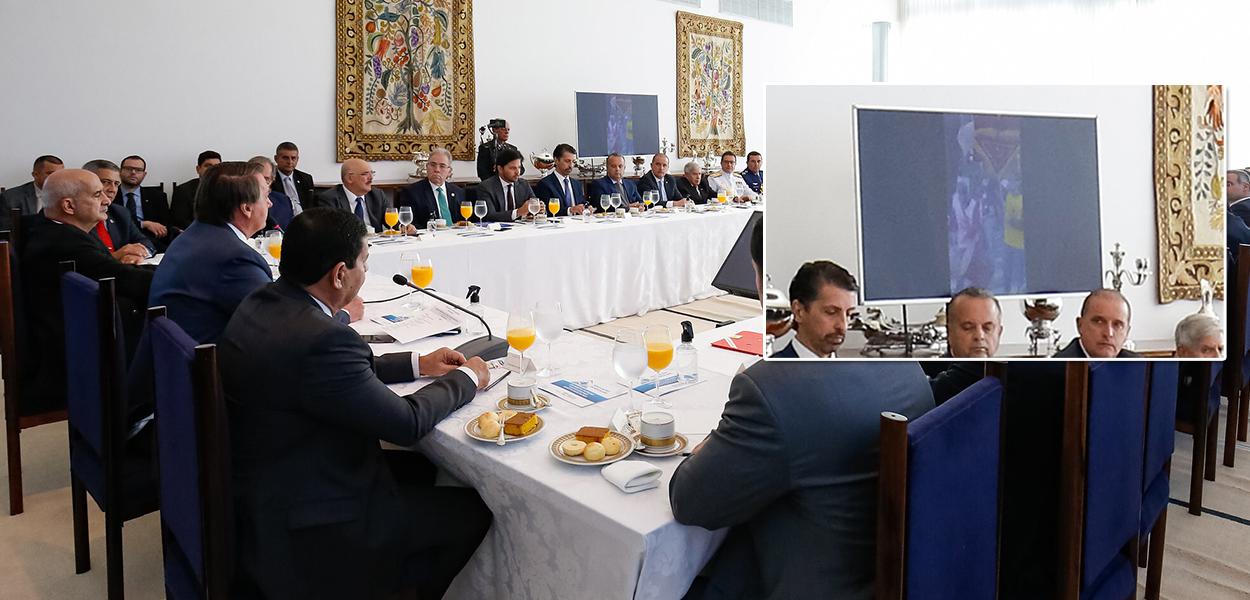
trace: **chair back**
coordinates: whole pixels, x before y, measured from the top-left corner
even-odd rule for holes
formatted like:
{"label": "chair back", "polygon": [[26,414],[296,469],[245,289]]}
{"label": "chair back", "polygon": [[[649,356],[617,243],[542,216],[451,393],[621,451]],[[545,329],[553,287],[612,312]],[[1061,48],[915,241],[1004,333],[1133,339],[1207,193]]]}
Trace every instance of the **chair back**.
{"label": "chair back", "polygon": [[[233,523],[229,510],[229,461],[224,409],[217,370],[215,345],[199,345],[176,324],[162,314],[149,320],[147,335],[154,363],[157,449],[166,589],[168,596],[173,600],[228,597],[229,566],[227,542]],[[163,313],[163,307],[150,311]]]}
{"label": "chair back", "polygon": [[21,374],[24,355],[24,331],[25,321],[22,317],[22,300],[16,246],[10,239],[10,232],[0,232],[0,265],[0,376],[3,380],[5,400],[5,417],[9,422],[16,424],[20,415]]}
{"label": "chair back", "polygon": [[877,598],[919,598],[994,599],[997,593],[1002,409],[1003,387],[998,377],[987,377],[912,422],[894,412],[881,414],[881,464],[879,484]]}
{"label": "chair back", "polygon": [[1163,472],[1172,455],[1175,444],[1175,428],[1178,393],[1180,378],[1180,363],[1173,361],[1158,361],[1149,363],[1149,395],[1145,443],[1144,462],[1145,485],[1149,485],[1151,479]]}

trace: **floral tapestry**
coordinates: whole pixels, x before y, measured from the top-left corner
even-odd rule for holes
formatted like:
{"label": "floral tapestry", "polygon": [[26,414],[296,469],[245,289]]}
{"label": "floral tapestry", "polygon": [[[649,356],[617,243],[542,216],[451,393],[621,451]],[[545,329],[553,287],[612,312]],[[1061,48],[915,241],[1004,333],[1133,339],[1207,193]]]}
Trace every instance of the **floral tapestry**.
{"label": "floral tapestry", "polygon": [[739,155],[745,153],[745,140],[742,105],[742,23],[678,11],[677,16],[677,81],[678,155],[695,157],[732,151]]}
{"label": "floral tapestry", "polygon": [[1159,257],[1159,302],[1168,303],[1177,299],[1201,299],[1200,280],[1209,280],[1217,298],[1223,298],[1225,277],[1224,200],[1224,106],[1221,86],[1160,85],[1153,87],[1154,178]]}
{"label": "floral tapestry", "polygon": [[415,152],[443,145],[459,160],[474,159],[473,116],[475,112],[471,0],[337,0],[337,62],[336,159],[354,158],[374,160],[411,160]]}

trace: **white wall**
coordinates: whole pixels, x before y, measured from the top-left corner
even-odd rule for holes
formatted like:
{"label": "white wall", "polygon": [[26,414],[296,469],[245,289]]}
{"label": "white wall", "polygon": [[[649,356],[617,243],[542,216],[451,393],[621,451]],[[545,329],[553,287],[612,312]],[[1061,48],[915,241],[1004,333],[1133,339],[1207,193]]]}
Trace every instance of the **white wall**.
{"label": "white wall", "polygon": [[[975,86],[773,86],[768,88],[768,141],[771,163],[766,230],[766,270],[776,287],[784,290],[802,262],[825,257],[856,271],[858,249],[854,212],[855,190],[852,148],[852,103],[885,106],[1095,115],[1098,120],[1099,173],[1104,270],[1111,262],[1105,253],[1118,241],[1130,257],[1144,256],[1157,264],[1157,242],[1152,174],[1151,89],[1147,86],[1059,87],[1025,86],[1003,87]],[[1134,308],[1133,340],[1168,339],[1177,320],[1198,309],[1197,301],[1177,301],[1165,306],[1157,303],[1157,279],[1153,275],[1144,285],[1123,290]],[[1014,301],[1005,305],[1003,343],[1024,343],[1026,322]],[[1079,305],[1069,302],[1057,324],[1069,340],[1075,333],[1074,321]],[[940,305],[919,305],[908,312],[913,322],[930,319]],[[1063,231],[1055,231],[1053,241],[1062,241]],[[1215,309],[1222,315],[1222,302]]]}
{"label": "white wall", "polygon": [[[33,157],[46,153],[57,154],[74,167],[99,156],[115,160],[134,152],[149,159],[148,183],[194,178],[195,156],[210,147],[232,160],[272,154],[277,143],[288,138],[301,147],[301,167],[320,181],[338,180],[338,166],[334,159],[334,1],[223,0],[211,3],[168,2],[159,0],[30,2],[3,0],[0,10],[0,81],[6,89],[0,96],[0,187],[27,182]],[[624,3],[601,0],[475,0],[474,4],[477,104],[475,129],[494,116],[509,118],[513,140],[525,154],[575,139],[574,90],[659,94],[661,136],[675,142],[675,12],[686,7],[656,0],[634,0]],[[760,149],[764,134],[764,83],[775,81],[868,81],[870,74],[870,22],[888,13],[889,0],[873,0],[854,7],[832,7],[822,2],[797,3],[794,28],[742,18],[744,25],[744,112],[747,146]],[[413,169],[408,162],[375,163],[379,181],[402,179]],[[473,175],[472,162],[457,162],[456,176]],[[704,0],[702,13],[715,15],[717,0]]]}

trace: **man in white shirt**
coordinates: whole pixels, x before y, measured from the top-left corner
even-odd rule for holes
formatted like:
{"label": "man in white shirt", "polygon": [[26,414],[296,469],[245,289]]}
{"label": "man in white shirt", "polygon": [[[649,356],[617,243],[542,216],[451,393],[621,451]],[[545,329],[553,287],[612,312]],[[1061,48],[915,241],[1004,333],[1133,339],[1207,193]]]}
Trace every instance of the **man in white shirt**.
{"label": "man in white shirt", "polygon": [[847,330],[857,311],[857,282],[851,274],[839,265],[827,260],[806,262],[800,268],[791,282],[789,292],[796,334],[794,340],[782,350],[774,354],[771,358],[836,358],[836,350],[844,343]]}
{"label": "man in white shirt", "polygon": [[712,177],[707,178],[709,185],[714,192],[718,192],[724,188],[726,195],[736,202],[746,202],[754,200],[757,195],[746,183],[740,174],[734,171],[736,163],[736,155],[732,152],[725,152],[721,158],[721,172]]}
{"label": "man in white shirt", "polygon": [[[386,210],[392,206],[391,200],[382,190],[374,188],[372,184],[375,173],[369,163],[360,159],[348,159],[343,162],[341,170],[341,184],[323,192],[316,197],[316,205],[334,208],[352,213],[366,225],[376,232],[386,229],[385,216]],[[407,229],[409,233],[415,233],[415,227],[409,225]]]}
{"label": "man in white shirt", "polygon": [[397,205],[411,207],[413,215],[412,225],[417,228],[426,228],[430,220],[443,219],[446,226],[465,219],[459,206],[466,200],[464,190],[448,181],[452,173],[452,156],[447,149],[439,147],[431,150],[426,166],[426,178],[401,189]]}
{"label": "man in white shirt", "polygon": [[542,178],[534,188],[535,195],[546,204],[552,199],[559,200],[560,208],[554,216],[579,215],[584,211],[586,200],[583,191],[583,187],[581,182],[571,177],[577,158],[577,152],[574,147],[566,143],[561,143],[554,148],[553,155],[555,160],[554,172]]}

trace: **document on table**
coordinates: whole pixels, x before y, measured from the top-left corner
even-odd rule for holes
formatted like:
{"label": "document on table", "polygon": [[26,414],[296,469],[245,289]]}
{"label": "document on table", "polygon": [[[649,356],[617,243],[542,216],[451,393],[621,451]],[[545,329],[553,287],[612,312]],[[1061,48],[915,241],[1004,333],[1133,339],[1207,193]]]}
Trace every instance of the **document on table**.
{"label": "document on table", "polygon": [[460,313],[449,307],[433,305],[425,305],[415,312],[408,314],[387,314],[371,319],[375,323],[379,324],[384,332],[395,338],[398,343],[405,344],[427,337],[454,329],[460,326]]}
{"label": "document on table", "polygon": [[552,382],[549,386],[544,386],[541,390],[579,407],[586,407],[605,400],[617,397],[627,392],[627,388],[618,384],[610,384],[604,385],[586,381],[557,380]]}

